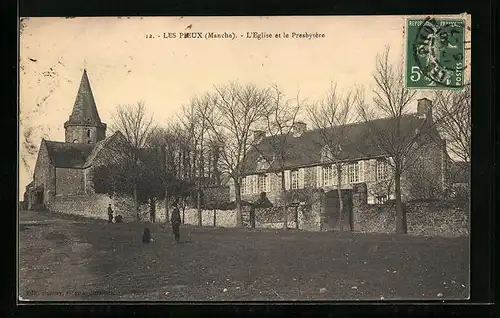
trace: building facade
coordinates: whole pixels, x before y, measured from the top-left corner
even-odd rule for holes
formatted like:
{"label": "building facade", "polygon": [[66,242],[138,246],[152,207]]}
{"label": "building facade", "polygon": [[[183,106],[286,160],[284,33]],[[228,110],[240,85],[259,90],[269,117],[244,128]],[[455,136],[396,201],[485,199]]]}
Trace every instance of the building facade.
{"label": "building facade", "polygon": [[[341,166],[340,181],[340,189],[352,189],[356,184],[367,183],[368,203],[379,204],[394,198],[394,183],[393,158],[380,147],[373,143],[367,134],[371,123],[356,123],[344,127],[345,141],[338,145],[338,150],[342,155],[342,160],[334,162],[328,159],[330,150],[318,130],[307,130],[305,123],[298,123],[286,143],[285,159],[283,163],[277,163],[276,156],[270,144],[271,137],[266,137],[262,131],[255,132],[254,139],[260,140],[253,151],[249,153],[249,168],[241,180],[242,200],[254,202],[263,191],[273,203],[279,202],[282,191],[282,180],[281,171],[284,171],[285,190],[294,192],[304,189],[322,189],[326,191],[337,189],[339,185],[337,173],[337,164]],[[439,195],[445,188],[447,165],[449,161],[444,140],[440,136],[432,121],[432,105],[429,99],[419,99],[417,107],[417,113],[401,117],[401,128],[406,138],[418,137],[415,151],[411,152],[412,162],[402,174],[402,200],[428,198]],[[392,119],[376,119],[373,124],[390,129]],[[234,183],[230,184],[231,201],[235,199]]]}

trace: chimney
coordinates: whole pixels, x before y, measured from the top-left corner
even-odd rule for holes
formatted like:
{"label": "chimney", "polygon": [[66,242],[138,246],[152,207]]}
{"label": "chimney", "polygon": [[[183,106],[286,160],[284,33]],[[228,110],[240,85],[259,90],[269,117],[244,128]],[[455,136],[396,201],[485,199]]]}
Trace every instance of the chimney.
{"label": "chimney", "polygon": [[259,130],[254,130],[253,133],[254,141],[255,143],[259,143],[266,135],[265,131]]}
{"label": "chimney", "polygon": [[421,98],[423,99],[418,99],[417,110],[417,115],[418,117],[423,119],[427,119],[428,123],[432,125],[432,101],[426,98]]}
{"label": "chimney", "polygon": [[292,131],[294,137],[299,137],[306,131],[307,127],[307,125],[303,122],[299,122],[301,121],[297,122],[296,122],[293,124]]}

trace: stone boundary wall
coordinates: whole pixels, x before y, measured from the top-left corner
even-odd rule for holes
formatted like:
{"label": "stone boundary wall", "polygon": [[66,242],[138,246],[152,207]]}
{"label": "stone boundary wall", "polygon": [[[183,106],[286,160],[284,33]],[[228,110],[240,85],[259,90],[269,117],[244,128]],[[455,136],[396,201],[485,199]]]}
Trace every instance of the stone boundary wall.
{"label": "stone boundary wall", "polygon": [[[132,198],[126,197],[120,197],[110,198],[109,196],[102,194],[92,194],[89,195],[54,196],[48,208],[51,211],[59,213],[82,216],[84,217],[98,219],[108,219],[107,210],[108,204],[111,204],[114,211],[114,216],[121,215],[124,222],[136,221],[136,217]],[[156,208],[157,222],[161,222],[165,220],[165,215],[164,202],[157,202]],[[149,205],[145,204],[140,204],[139,209],[143,220],[149,221]]]}
{"label": "stone boundary wall", "polygon": [[406,209],[407,215],[408,234],[428,236],[435,236],[456,237],[469,235],[469,208],[467,204],[461,204],[451,201],[449,202],[444,201],[440,202],[409,202]]}
{"label": "stone boundary wall", "polygon": [[385,205],[367,204],[363,206],[352,207],[357,211],[353,211],[357,216],[354,221],[354,231],[364,233],[396,233],[395,220],[395,207],[391,205]]}
{"label": "stone boundary wall", "polygon": [[[261,208],[255,209],[255,228],[262,228],[279,229],[283,228],[283,221],[282,217],[283,213],[282,208],[278,207],[273,207],[269,208]],[[311,207],[307,205],[300,205],[297,210],[299,229],[311,231],[317,231],[321,230],[319,207],[316,207],[316,214]],[[237,227],[237,210],[215,210],[215,227]],[[187,207],[183,214],[181,209],[181,218],[184,216],[184,224],[194,225],[198,226],[198,214],[196,209]],[[202,210],[202,226],[214,226],[214,210]],[[295,207],[288,207],[288,228],[292,229],[296,229],[295,214]],[[250,228],[250,222],[245,222],[249,217],[249,209],[244,207],[243,214],[244,224]]]}
{"label": "stone boundary wall", "polygon": [[[215,210],[215,227],[237,227],[237,215],[235,210]],[[198,225],[198,213],[197,209],[190,208],[186,208],[184,212],[184,224],[194,225]],[[202,210],[202,226],[214,226],[214,210]],[[183,216],[182,209],[181,212],[181,220]]]}
{"label": "stone boundary wall", "polygon": [[[405,203],[407,227],[407,234],[413,235],[428,236],[457,237],[469,235],[469,208],[467,204],[462,204],[457,201],[410,201]],[[359,188],[354,190],[353,197],[354,231],[366,233],[395,233],[395,206],[394,202],[379,205],[367,204],[365,190],[361,184]]]}

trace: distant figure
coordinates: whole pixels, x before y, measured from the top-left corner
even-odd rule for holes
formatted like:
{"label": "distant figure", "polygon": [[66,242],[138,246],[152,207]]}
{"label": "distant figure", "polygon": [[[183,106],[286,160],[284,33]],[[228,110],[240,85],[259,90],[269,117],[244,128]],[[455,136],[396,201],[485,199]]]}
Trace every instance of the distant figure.
{"label": "distant figure", "polygon": [[171,221],[174,238],[175,242],[178,243],[180,238],[179,228],[181,223],[180,211],[179,210],[177,202],[174,202],[174,208],[171,215]]}
{"label": "distant figure", "polygon": [[108,223],[112,223],[113,221],[113,211],[110,203],[108,206]]}
{"label": "distant figure", "polygon": [[151,235],[150,229],[148,228],[144,228],[143,236],[142,237],[142,241],[144,244],[148,244],[152,242],[153,241]]}
{"label": "distant figure", "polygon": [[115,218],[115,223],[123,223],[123,219],[121,215],[117,215]]}
{"label": "distant figure", "polygon": [[152,223],[155,223],[156,221],[156,209],[154,205],[153,204],[150,208],[150,219]]}

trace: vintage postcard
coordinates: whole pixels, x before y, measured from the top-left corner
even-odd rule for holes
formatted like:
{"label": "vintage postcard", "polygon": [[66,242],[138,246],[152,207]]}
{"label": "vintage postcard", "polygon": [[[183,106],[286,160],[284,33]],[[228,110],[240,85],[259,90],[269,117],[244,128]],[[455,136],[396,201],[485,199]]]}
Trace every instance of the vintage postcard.
{"label": "vintage postcard", "polygon": [[233,301],[362,300],[464,300],[470,296],[469,269],[471,129],[470,14],[453,15],[213,17],[131,17],[21,18],[19,37],[19,162],[18,301]]}

